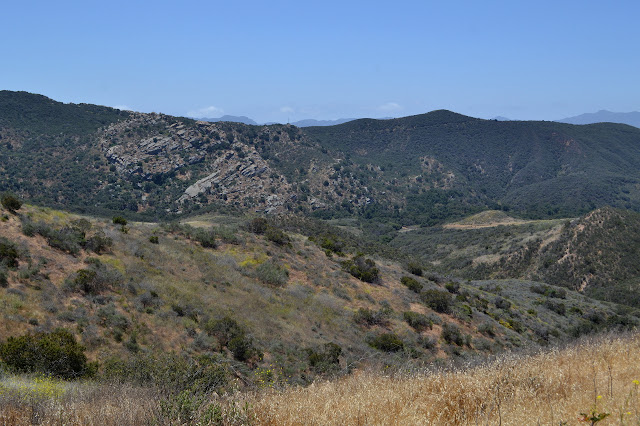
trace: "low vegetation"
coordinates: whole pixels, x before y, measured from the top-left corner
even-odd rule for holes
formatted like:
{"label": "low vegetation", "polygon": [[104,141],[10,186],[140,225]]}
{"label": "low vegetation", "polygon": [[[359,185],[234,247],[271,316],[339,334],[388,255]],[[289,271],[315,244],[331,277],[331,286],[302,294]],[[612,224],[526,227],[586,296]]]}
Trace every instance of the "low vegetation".
{"label": "low vegetation", "polygon": [[85,348],[76,341],[74,335],[65,329],[61,328],[49,333],[43,333],[29,334],[17,337],[9,337],[6,342],[0,344],[0,358],[6,367],[15,372],[22,373],[39,373],[66,379],[70,379],[82,377],[89,377],[95,374],[97,365],[88,363],[85,353]]}
{"label": "low vegetation", "polygon": [[640,420],[640,340],[637,335],[626,335],[618,337],[609,336],[590,341],[583,341],[562,350],[556,350],[528,356],[514,354],[501,356],[494,362],[454,370],[400,371],[385,375],[375,371],[364,371],[339,380],[320,383],[311,388],[298,388],[246,397],[253,420],[258,424],[413,424],[571,424],[590,415],[605,413],[610,416],[604,424],[637,424]]}
{"label": "low vegetation", "polygon": [[[12,424],[30,424],[35,416],[41,424],[89,424],[94,423],[147,424],[151,423],[238,424],[372,424],[530,424],[532,419],[539,424],[566,424],[591,423],[595,417],[606,418],[601,424],[637,424],[640,420],[640,339],[635,333],[616,336],[608,335],[575,343],[565,348],[528,355],[515,353],[502,355],[492,362],[454,368],[406,369],[366,369],[338,379],[319,381],[310,387],[256,387],[253,391],[198,392],[188,388],[168,396],[157,386],[95,382],[68,382],[37,376],[17,376],[4,373],[0,378],[0,421]],[[329,344],[318,351],[309,350],[308,355],[316,368],[330,368],[341,354],[338,348]],[[259,383],[270,383],[271,370],[262,370]],[[390,343],[390,350],[400,343],[392,335],[379,340]],[[218,372],[210,377],[220,377]],[[178,370],[181,375],[188,371]]]}

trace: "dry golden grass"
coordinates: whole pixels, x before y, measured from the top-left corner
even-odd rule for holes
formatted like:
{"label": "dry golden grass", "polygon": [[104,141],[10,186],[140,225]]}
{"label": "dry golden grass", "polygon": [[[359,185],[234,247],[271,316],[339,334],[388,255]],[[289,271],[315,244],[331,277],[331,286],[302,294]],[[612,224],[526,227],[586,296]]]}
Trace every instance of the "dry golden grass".
{"label": "dry golden grass", "polygon": [[[60,384],[61,392],[52,392],[46,386],[51,387],[50,383],[32,383],[12,392],[12,386],[6,386],[6,378],[0,384],[0,425],[33,425],[146,425],[152,423],[159,410],[157,395],[153,390],[123,385],[105,385],[74,383]],[[34,382],[30,379],[17,379],[26,382]]]}
{"label": "dry golden grass", "polygon": [[[389,375],[365,371],[334,381],[319,382],[306,388],[288,388],[278,391],[270,389],[253,393],[237,393],[220,398],[205,399],[190,408],[188,417],[175,417],[175,412],[162,409],[156,390],[117,385],[70,384],[68,390],[45,397],[43,391],[26,398],[12,396],[5,391],[0,397],[0,424],[134,425],[138,424],[307,425],[497,425],[568,425],[581,424],[580,415],[594,409],[611,414],[599,424],[637,425],[640,421],[640,334],[615,337],[611,336],[532,356],[508,355],[486,365],[453,370]],[[184,407],[181,403],[173,409]]]}
{"label": "dry golden grass", "polygon": [[531,356],[507,355],[487,365],[456,370],[387,376],[375,373],[361,372],[339,380],[318,383],[306,388],[291,388],[283,391],[258,394],[248,400],[257,424],[278,425],[409,425],[428,424],[441,425],[474,424],[535,425],[584,424],[579,421],[580,415],[596,407],[598,412],[611,413],[601,424],[620,424],[637,425],[640,421],[640,399],[638,393],[640,374],[640,335],[629,335],[622,337],[609,337],[589,342],[583,342],[570,348]]}

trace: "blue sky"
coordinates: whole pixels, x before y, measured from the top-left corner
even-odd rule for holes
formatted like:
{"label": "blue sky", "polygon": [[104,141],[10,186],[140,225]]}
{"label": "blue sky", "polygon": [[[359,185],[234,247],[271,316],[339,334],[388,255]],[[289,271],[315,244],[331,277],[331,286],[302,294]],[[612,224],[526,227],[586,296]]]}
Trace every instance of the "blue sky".
{"label": "blue sky", "polygon": [[0,29],[0,89],[21,90],[43,94],[59,101],[124,107],[140,111],[195,116],[246,115],[260,122],[349,117],[405,116],[442,108],[487,119],[499,115],[517,119],[556,119],[602,109],[624,112],[640,109],[640,24],[640,2],[634,1],[384,1],[156,1],[152,2],[30,1],[3,2]]}

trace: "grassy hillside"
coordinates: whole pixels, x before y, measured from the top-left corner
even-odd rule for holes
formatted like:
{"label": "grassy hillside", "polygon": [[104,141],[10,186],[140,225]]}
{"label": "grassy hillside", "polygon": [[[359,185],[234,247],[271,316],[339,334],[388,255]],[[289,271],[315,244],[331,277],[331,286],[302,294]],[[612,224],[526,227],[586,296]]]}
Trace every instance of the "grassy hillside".
{"label": "grassy hillside", "polygon": [[[501,212],[489,211],[468,217],[461,220],[439,226],[401,230],[389,244],[394,247],[401,248],[414,256],[436,271],[471,278],[487,278],[494,277],[493,273],[500,270],[499,265],[501,261],[524,249],[535,240],[540,245],[546,245],[558,238],[569,219],[533,220],[516,219]],[[516,266],[504,261],[504,268],[513,268],[501,277],[525,277],[521,270],[515,270]]]}
{"label": "grassy hillside", "polygon": [[[69,329],[88,349],[89,358],[107,366],[111,359],[120,362],[171,352],[192,358],[207,355],[236,366],[247,381],[254,369],[277,364],[277,381],[304,383],[316,374],[348,372],[363,360],[421,364],[450,357],[467,357],[525,345],[545,345],[603,329],[633,327],[640,313],[613,304],[595,301],[580,294],[534,282],[512,280],[462,281],[431,273],[421,276],[408,272],[403,265],[371,254],[362,256],[333,233],[307,236],[284,232],[281,223],[246,217],[201,218],[185,224],[118,223],[103,219],[85,218],[53,210],[26,206],[14,214],[2,211],[0,250],[3,256],[1,269],[0,339],[35,331],[48,332],[60,326]],[[326,344],[338,345],[341,354],[331,364],[316,368],[313,353],[321,353]],[[243,348],[230,344],[233,337],[242,337]],[[240,331],[219,333],[220,326]]]}
{"label": "grassy hillside", "polygon": [[[95,423],[101,412],[111,412],[113,423],[291,424],[301,419],[310,423],[523,423],[572,421],[580,410],[612,413],[622,423],[634,423],[638,390],[633,371],[621,367],[621,339],[530,357],[501,358],[497,363],[451,370],[448,365],[477,365],[502,353],[561,346],[588,334],[636,329],[640,321],[640,214],[639,129],[613,124],[579,126],[542,122],[501,122],[475,119],[445,111],[391,120],[358,120],[337,126],[299,129],[289,125],[253,126],[235,123],[209,123],[159,114],[130,113],[91,105],[61,104],[39,95],[0,91],[0,191],[13,191],[29,204],[4,197],[0,213],[0,420],[17,425],[29,418],[69,424]],[[426,395],[438,405],[412,404]],[[638,338],[628,336],[628,360]]]}

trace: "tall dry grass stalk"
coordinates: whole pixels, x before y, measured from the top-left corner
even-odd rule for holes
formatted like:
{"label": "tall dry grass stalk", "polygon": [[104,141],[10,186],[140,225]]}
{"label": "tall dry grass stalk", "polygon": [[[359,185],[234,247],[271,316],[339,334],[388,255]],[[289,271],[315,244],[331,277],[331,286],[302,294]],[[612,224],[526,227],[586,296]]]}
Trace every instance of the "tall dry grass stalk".
{"label": "tall dry grass stalk", "polygon": [[617,424],[638,425],[640,421],[640,403],[637,380],[640,380],[640,335],[628,335],[619,337],[601,337],[597,340],[585,341],[563,350],[556,350],[532,356],[506,355],[487,365],[450,371],[428,372],[388,376],[369,372],[361,372],[336,381],[318,383],[306,388],[293,388],[282,391],[258,394],[248,400],[257,424],[278,425],[416,425],[426,424],[441,425],[537,425],[582,424],[579,419],[581,413],[587,413],[594,408],[598,411],[612,414],[599,424]]}

